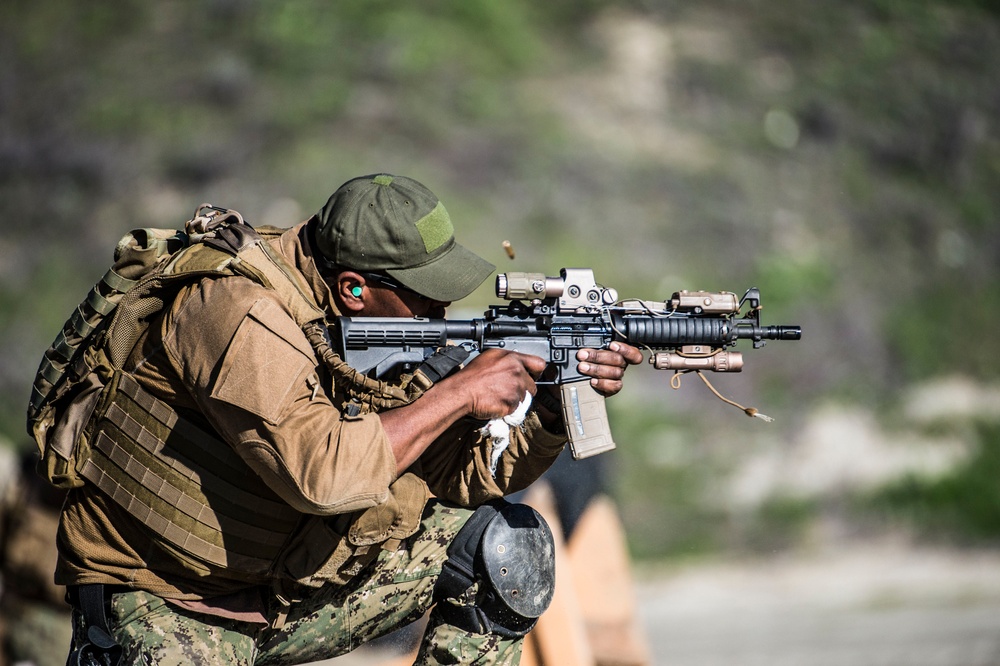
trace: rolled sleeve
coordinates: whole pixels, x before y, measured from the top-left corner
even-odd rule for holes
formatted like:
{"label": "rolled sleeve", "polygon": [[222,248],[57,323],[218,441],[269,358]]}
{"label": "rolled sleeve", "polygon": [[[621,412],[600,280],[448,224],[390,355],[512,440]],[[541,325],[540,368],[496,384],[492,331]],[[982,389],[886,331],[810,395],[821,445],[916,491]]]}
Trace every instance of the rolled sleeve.
{"label": "rolled sleeve", "polygon": [[465,506],[472,506],[522,490],[539,478],[554,462],[564,447],[566,440],[565,436],[553,434],[543,427],[536,413],[531,411],[521,426],[511,429],[509,445],[498,461],[495,476],[490,470],[492,445],[480,431],[483,422],[467,419],[458,422],[442,435],[420,458],[419,472],[437,496]]}

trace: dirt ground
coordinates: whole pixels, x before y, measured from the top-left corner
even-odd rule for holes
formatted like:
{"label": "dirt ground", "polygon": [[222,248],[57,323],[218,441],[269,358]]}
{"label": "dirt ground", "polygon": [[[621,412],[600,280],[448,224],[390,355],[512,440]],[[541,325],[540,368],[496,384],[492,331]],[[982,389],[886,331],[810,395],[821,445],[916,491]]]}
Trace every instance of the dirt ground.
{"label": "dirt ground", "polygon": [[[671,567],[637,569],[635,591],[639,613],[653,656],[653,666],[993,666],[1000,664],[1000,553],[932,550],[892,544],[858,545],[809,556],[783,556],[757,561],[723,561]],[[322,662],[325,666],[367,666],[381,663],[394,654],[391,649],[365,649],[338,659]]]}
{"label": "dirt ground", "polygon": [[669,573],[643,572],[636,591],[642,618],[657,666],[769,665],[774,666],[981,666],[1000,664],[1000,553],[959,553],[886,545],[869,547],[861,546],[809,558],[782,558],[752,563],[722,563],[685,567]]}

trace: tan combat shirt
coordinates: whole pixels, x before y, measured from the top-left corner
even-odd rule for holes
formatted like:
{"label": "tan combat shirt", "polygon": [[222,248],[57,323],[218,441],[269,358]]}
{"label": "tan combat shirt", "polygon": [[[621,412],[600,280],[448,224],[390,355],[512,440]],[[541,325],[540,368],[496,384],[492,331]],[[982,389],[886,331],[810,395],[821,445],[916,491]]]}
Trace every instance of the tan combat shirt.
{"label": "tan combat shirt", "polygon": [[[143,387],[177,409],[199,412],[272,491],[301,513],[326,516],[359,512],[372,533],[416,528],[429,493],[468,507],[524,488],[546,470],[564,446],[565,438],[546,431],[532,411],[522,430],[515,429],[493,477],[490,471],[490,447],[478,432],[481,422],[461,421],[435,442],[401,480],[396,479],[394,458],[377,415],[345,417],[320,386],[323,372],[309,343],[276,295],[244,277],[209,278],[185,287],[135,348],[128,364]],[[55,577],[60,584],[104,583],[144,590],[170,599],[195,600],[237,594],[252,586],[270,584],[270,580],[246,581],[227,577],[227,570],[208,567],[196,572],[179,564],[171,549],[123,509],[89,485],[71,492],[63,509],[59,532],[59,562]],[[332,294],[315,267],[303,222],[270,242],[305,276],[321,306],[334,313]]]}

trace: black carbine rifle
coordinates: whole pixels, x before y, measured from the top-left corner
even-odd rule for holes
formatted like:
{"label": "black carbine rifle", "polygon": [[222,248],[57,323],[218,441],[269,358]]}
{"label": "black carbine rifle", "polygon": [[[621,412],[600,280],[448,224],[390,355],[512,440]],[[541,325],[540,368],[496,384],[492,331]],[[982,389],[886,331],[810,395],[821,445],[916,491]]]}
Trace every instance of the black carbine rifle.
{"label": "black carbine rifle", "polygon": [[651,352],[649,362],[658,370],[740,372],[743,366],[742,353],[728,350],[740,340],[751,340],[755,349],[763,346],[767,340],[800,340],[800,326],[765,326],[760,323],[760,292],[751,287],[741,299],[731,292],[678,291],[668,301],[619,300],[616,290],[596,284],[592,269],[563,268],[557,278],[535,273],[511,272],[497,275],[496,295],[508,303],[489,307],[482,318],[462,320],[415,318],[339,317],[331,336],[339,354],[352,368],[376,378],[386,378],[412,371],[445,345],[462,345],[471,357],[486,349],[498,348],[536,355],[546,360],[549,366],[542,382],[560,386],[563,416],[573,456],[579,460],[614,448],[602,395],[591,388],[590,379],[577,371],[576,351],[585,348],[607,348],[612,341],[621,341]]}

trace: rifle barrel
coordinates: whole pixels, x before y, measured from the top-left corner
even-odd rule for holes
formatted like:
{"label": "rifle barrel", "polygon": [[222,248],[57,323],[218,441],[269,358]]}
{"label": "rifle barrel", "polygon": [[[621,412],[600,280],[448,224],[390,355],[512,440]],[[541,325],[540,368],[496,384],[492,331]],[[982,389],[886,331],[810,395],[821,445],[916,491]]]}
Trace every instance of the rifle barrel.
{"label": "rifle barrel", "polygon": [[801,326],[795,325],[771,325],[753,327],[752,334],[745,335],[741,333],[737,333],[739,338],[752,339],[777,340],[787,340],[792,341],[801,339]]}

